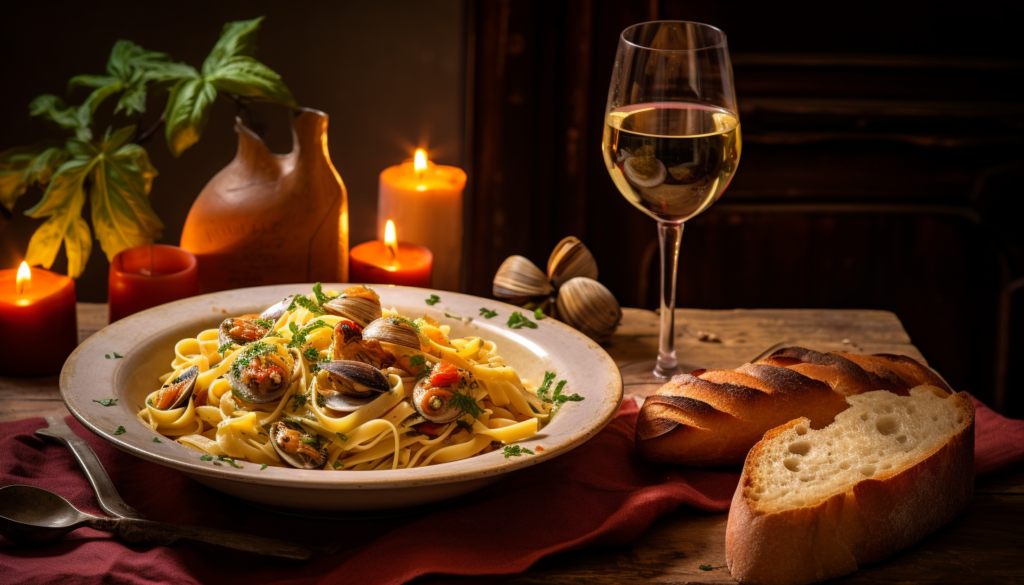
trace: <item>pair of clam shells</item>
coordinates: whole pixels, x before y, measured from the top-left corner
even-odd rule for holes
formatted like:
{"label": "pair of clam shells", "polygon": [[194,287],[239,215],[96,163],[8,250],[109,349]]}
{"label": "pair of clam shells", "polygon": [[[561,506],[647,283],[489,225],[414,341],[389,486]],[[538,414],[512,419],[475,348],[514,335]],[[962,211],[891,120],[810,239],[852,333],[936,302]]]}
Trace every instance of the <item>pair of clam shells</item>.
{"label": "pair of clam shells", "polygon": [[596,261],[585,245],[576,237],[568,236],[557,244],[548,261],[546,274],[528,259],[518,255],[507,258],[498,269],[493,282],[493,295],[512,304],[523,305],[529,303],[548,304],[548,312],[598,342],[606,341],[615,330],[622,316],[621,308],[609,290],[597,281],[598,273]]}

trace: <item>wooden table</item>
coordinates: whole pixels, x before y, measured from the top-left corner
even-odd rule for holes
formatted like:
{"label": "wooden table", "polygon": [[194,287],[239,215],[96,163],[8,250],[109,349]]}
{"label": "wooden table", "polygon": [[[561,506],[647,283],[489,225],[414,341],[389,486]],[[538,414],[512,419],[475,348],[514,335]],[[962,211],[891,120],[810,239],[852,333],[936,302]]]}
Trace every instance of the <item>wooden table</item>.
{"label": "wooden table", "polygon": [[[746,310],[724,311],[678,310],[676,314],[677,352],[685,369],[736,367],[760,354],[764,349],[781,342],[817,349],[872,353],[898,353],[924,360],[895,315],[887,312],[852,310]],[[885,562],[867,566],[838,582],[933,583],[1024,583],[1024,467],[978,480],[973,502],[956,520]],[[724,537],[727,515],[703,513],[683,507],[657,521],[649,530],[629,545],[613,548],[593,547],[546,558],[526,572],[508,580],[512,583],[734,583],[725,564]],[[60,400],[56,376],[34,379],[0,378],[0,421],[67,412]],[[605,347],[619,366],[653,357],[657,352],[659,322],[654,312],[626,308],[620,329]],[[80,341],[106,325],[107,305],[80,303],[78,307]],[[628,378],[624,379],[626,395],[649,395],[658,387]],[[712,334],[718,341],[700,341],[701,333]],[[700,564],[711,564],[712,571],[699,570]]]}

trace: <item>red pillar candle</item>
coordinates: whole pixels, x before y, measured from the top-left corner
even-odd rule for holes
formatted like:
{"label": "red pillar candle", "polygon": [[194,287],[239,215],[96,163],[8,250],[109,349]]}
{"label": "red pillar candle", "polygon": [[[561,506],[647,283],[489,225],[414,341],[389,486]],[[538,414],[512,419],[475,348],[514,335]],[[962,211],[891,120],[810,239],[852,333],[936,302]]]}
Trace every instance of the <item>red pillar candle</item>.
{"label": "red pillar candle", "polygon": [[422,246],[396,241],[393,222],[387,221],[386,241],[372,241],[361,244],[350,251],[349,277],[352,282],[372,284],[388,284],[421,287],[431,287],[433,256],[430,250]]}
{"label": "red pillar candle", "polygon": [[0,270],[0,363],[0,374],[19,376],[39,376],[59,373],[66,359],[77,345],[76,298],[74,282],[71,278],[39,268],[30,269],[23,261],[21,269]]}
{"label": "red pillar candle", "polygon": [[119,253],[111,263],[108,282],[109,312],[111,322],[152,307],[198,294],[198,275],[196,258],[191,253],[175,246],[163,245],[152,245],[133,248]]}

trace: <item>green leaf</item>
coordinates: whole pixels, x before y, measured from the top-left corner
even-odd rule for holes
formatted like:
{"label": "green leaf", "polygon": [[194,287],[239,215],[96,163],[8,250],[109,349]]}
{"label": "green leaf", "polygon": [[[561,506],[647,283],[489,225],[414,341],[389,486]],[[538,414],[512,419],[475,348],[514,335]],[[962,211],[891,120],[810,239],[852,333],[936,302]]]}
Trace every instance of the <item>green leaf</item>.
{"label": "green leaf", "polygon": [[280,75],[252,57],[236,56],[225,61],[216,70],[204,75],[206,79],[215,86],[218,90],[244,97],[264,99],[279,102],[293,107],[297,106],[293,96],[281,79]]}
{"label": "green leaf", "polygon": [[208,120],[210,109],[217,95],[217,90],[212,84],[201,78],[179,81],[171,91],[165,111],[166,139],[171,153],[176,157],[198,141]]}
{"label": "green leaf", "polygon": [[69,80],[67,89],[68,93],[77,87],[100,88],[116,83],[121,80],[117,77],[109,75],[87,75],[78,75],[73,77]]}
{"label": "green leaf", "polygon": [[219,39],[209,55],[203,63],[202,72],[205,77],[218,69],[227,61],[233,57],[240,56],[254,57],[256,50],[256,36],[260,23],[264,17],[260,17],[253,19],[226,23],[223,28]]}
{"label": "green leaf", "polygon": [[135,131],[134,125],[118,131],[103,145],[90,176],[92,185],[89,193],[92,211],[92,223],[101,246],[109,260],[125,249],[149,244],[160,237],[164,226],[151,207],[148,197],[157,170],[151,165],[146,150],[135,144],[125,144]]}
{"label": "green leaf", "polygon": [[68,159],[68,153],[61,143],[46,141],[31,146],[14,148],[0,152],[0,204],[12,211],[18,198],[25,193],[27,187],[35,183],[43,185],[49,182],[55,170]]}
{"label": "green leaf", "polygon": [[29,115],[35,117],[40,117],[65,130],[73,130],[79,140],[89,140],[93,137],[90,129],[92,112],[88,106],[84,104],[80,106],[67,106],[61,98],[51,94],[43,94],[32,100],[29,105]]}
{"label": "green leaf", "polygon": [[94,160],[87,157],[77,157],[64,163],[57,171],[39,203],[24,213],[33,218],[49,217],[47,221],[37,229],[30,240],[25,260],[31,265],[38,265],[48,268],[52,266],[62,242],[66,245],[69,260],[68,275],[76,279],[82,272],[91,249],[91,240],[87,226],[80,216],[85,200],[84,182],[94,165]]}
{"label": "green leaf", "polygon": [[106,68],[108,74],[124,81],[128,81],[136,70],[153,68],[165,62],[168,58],[168,54],[146,50],[140,46],[128,40],[118,40],[114,45],[111,51]]}

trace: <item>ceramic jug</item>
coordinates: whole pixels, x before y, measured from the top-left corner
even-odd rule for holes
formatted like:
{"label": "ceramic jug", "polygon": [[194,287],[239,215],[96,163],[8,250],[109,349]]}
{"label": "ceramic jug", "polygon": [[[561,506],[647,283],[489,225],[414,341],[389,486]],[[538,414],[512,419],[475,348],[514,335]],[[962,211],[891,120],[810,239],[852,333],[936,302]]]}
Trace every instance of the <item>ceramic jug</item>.
{"label": "ceramic jug", "polygon": [[346,282],[348,277],[348,210],[346,189],[330,159],[327,142],[327,114],[311,109],[300,109],[295,112],[292,122],[293,151],[282,155],[272,154],[262,140],[237,118],[235,127],[240,139],[234,160],[210,180],[191,207],[182,232],[181,246],[197,256],[200,293],[243,287],[300,282]]}

